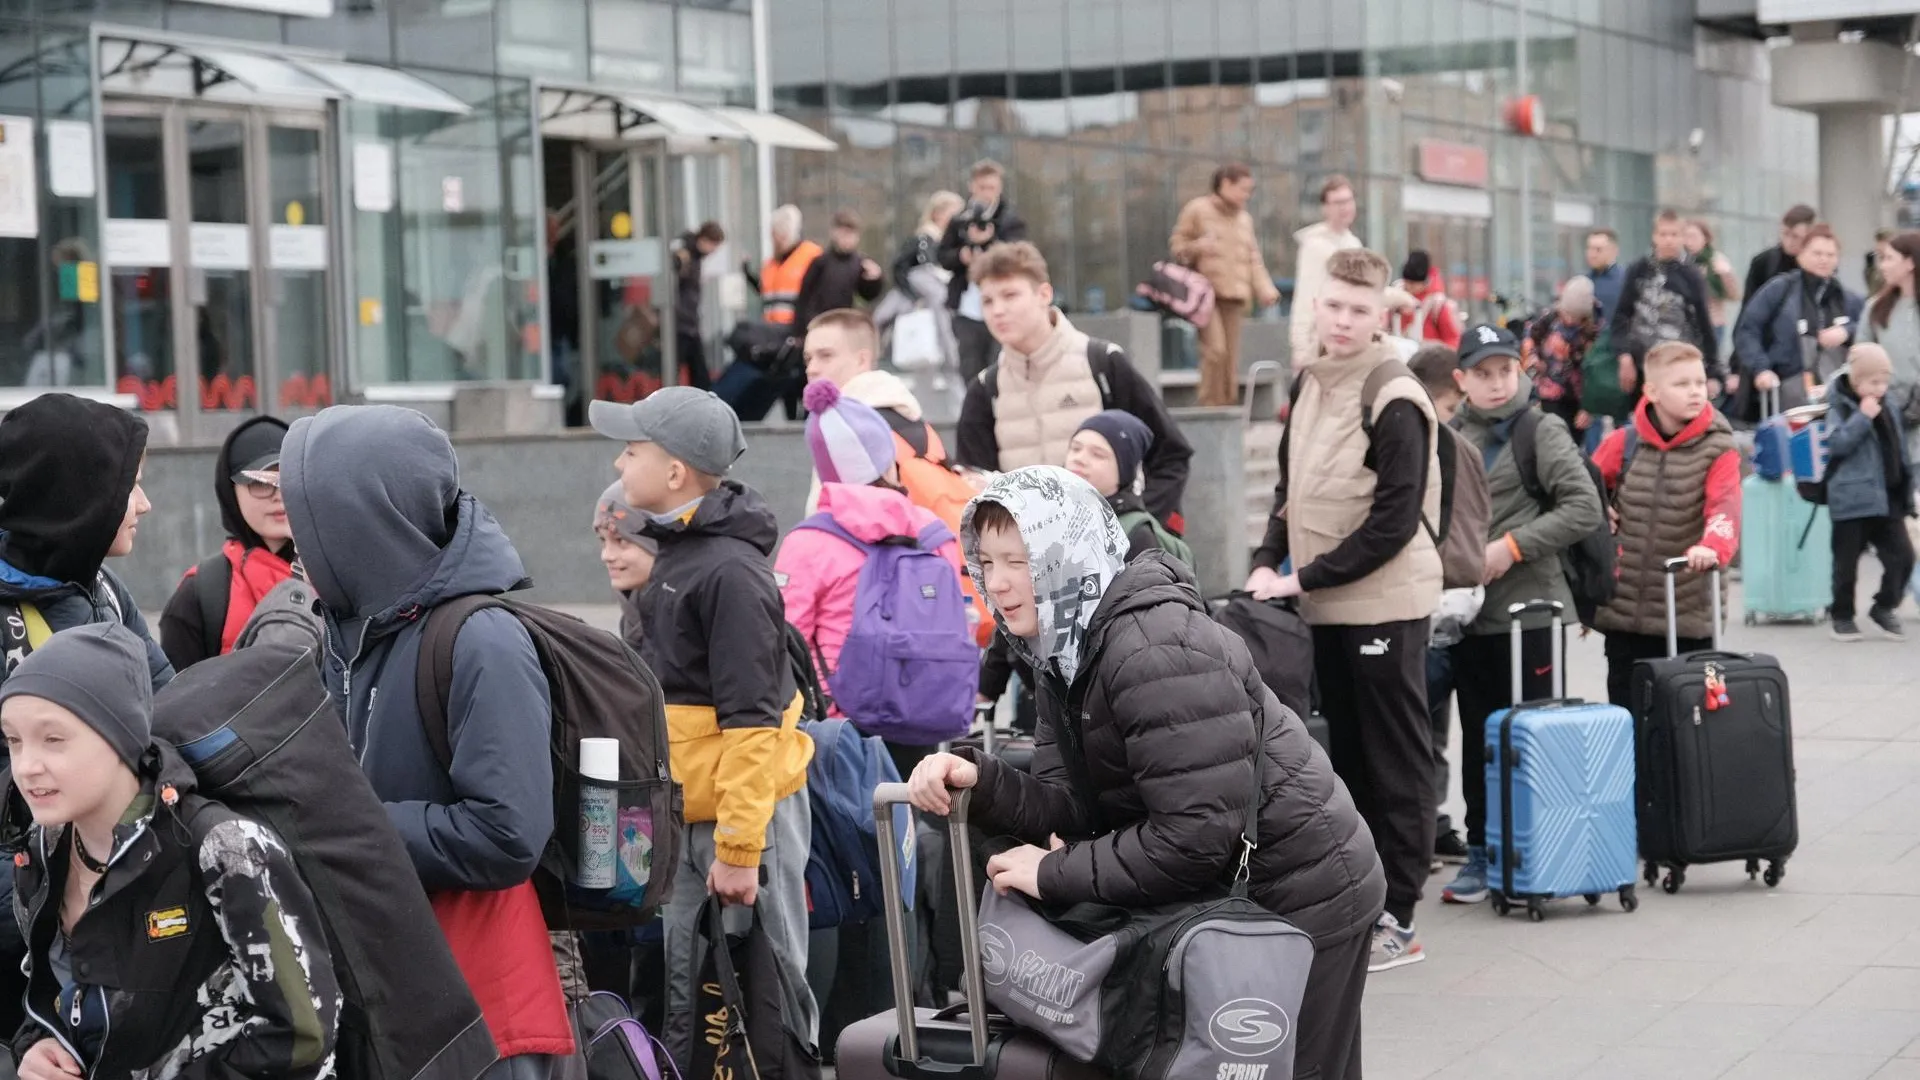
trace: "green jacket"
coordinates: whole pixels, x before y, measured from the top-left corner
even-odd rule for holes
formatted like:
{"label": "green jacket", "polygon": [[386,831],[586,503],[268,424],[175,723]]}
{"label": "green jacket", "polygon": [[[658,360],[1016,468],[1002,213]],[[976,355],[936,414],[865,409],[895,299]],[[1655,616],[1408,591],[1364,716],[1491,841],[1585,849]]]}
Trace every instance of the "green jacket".
{"label": "green jacket", "polygon": [[[1454,422],[1461,435],[1484,454],[1491,502],[1490,541],[1512,534],[1523,559],[1487,587],[1481,613],[1466,631],[1471,635],[1507,634],[1511,629],[1507,610],[1512,604],[1539,599],[1557,600],[1565,606],[1567,623],[1575,621],[1573,601],[1560,558],[1563,551],[1600,526],[1605,512],[1579,449],[1563,420],[1550,415],[1542,416],[1536,428],[1536,461],[1541,487],[1551,495],[1554,507],[1546,511],[1524,490],[1516,462],[1507,441],[1513,418],[1532,404],[1524,392],[1500,409],[1482,411],[1467,402]],[[1544,614],[1527,619],[1527,628],[1546,625],[1550,620]]]}

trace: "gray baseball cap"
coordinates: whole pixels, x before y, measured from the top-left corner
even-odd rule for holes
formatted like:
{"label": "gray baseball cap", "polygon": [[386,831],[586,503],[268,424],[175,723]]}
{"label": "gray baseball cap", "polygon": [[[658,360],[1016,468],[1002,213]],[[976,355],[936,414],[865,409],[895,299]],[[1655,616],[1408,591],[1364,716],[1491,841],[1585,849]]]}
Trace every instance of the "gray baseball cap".
{"label": "gray baseball cap", "polygon": [[713,393],[688,386],[664,387],[639,402],[628,404],[596,400],[590,404],[589,418],[592,428],[605,437],[625,442],[654,442],[671,455],[704,474],[724,476],[747,447],[739,420],[733,409]]}

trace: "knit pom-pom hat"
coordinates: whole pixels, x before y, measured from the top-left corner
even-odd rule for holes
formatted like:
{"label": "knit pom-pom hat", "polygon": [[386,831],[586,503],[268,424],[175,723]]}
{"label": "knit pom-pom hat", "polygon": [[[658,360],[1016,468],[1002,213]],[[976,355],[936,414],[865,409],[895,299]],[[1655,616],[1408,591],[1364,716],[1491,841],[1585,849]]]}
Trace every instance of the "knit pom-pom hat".
{"label": "knit pom-pom hat", "polygon": [[895,464],[895,444],[891,428],[875,409],[854,399],[842,397],[838,386],[822,379],[808,384],[803,399],[809,414],[805,433],[815,469],[823,483],[869,485],[881,479]]}

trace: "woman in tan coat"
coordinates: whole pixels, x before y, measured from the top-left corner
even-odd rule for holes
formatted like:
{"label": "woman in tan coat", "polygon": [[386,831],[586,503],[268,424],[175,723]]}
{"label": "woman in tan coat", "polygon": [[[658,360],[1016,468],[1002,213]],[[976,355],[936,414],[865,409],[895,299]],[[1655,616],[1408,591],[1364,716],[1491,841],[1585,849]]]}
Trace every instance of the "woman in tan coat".
{"label": "woman in tan coat", "polygon": [[1203,406],[1231,405],[1237,401],[1241,327],[1251,307],[1275,304],[1280,297],[1262,257],[1248,205],[1255,181],[1247,166],[1235,163],[1222,166],[1214,172],[1211,194],[1193,199],[1183,208],[1169,242],[1173,258],[1200,271],[1213,285],[1217,301],[1212,319],[1200,330],[1201,368],[1198,401]]}

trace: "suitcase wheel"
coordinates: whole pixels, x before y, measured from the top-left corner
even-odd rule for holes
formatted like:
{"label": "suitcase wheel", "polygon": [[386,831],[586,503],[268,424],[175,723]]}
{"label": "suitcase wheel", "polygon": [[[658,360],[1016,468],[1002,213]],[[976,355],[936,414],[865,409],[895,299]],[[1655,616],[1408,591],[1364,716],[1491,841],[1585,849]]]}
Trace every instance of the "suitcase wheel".
{"label": "suitcase wheel", "polygon": [[1661,884],[1662,890],[1671,895],[1677,893],[1684,884],[1686,879],[1685,867],[1674,866],[1669,868],[1665,877]]}
{"label": "suitcase wheel", "polygon": [[1759,877],[1761,870],[1760,860],[1749,858],[1745,864],[1745,871],[1748,873],[1750,881],[1754,880]]}
{"label": "suitcase wheel", "polygon": [[1537,898],[1530,898],[1527,902],[1527,911],[1529,920],[1536,923],[1545,921],[1545,904]]}
{"label": "suitcase wheel", "polygon": [[1659,883],[1659,869],[1658,864],[1650,860],[1645,863],[1643,877],[1645,884],[1651,887]]}
{"label": "suitcase wheel", "polygon": [[1784,861],[1772,861],[1769,865],[1764,875],[1764,882],[1769,888],[1776,887],[1784,877]]}
{"label": "suitcase wheel", "polygon": [[1511,904],[1502,892],[1495,891],[1490,894],[1490,902],[1492,909],[1497,916],[1504,917],[1511,912]]}
{"label": "suitcase wheel", "polygon": [[1600,902],[1601,898],[1598,893],[1588,893],[1583,895],[1583,897],[1589,906],[1597,906]]}
{"label": "suitcase wheel", "polygon": [[1637,911],[1639,904],[1634,885],[1627,885],[1620,889],[1618,895],[1622,909],[1630,913]]}

